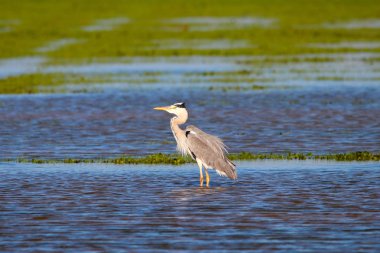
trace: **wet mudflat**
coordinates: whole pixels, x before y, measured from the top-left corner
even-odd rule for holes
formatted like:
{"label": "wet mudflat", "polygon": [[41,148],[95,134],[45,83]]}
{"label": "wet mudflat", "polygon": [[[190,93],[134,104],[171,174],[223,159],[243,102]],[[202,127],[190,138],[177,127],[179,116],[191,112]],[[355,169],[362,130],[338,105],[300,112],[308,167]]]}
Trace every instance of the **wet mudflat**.
{"label": "wet mudflat", "polygon": [[84,165],[51,164],[47,165],[2,163],[0,167],[1,180],[0,189],[0,250],[4,252],[76,252],[80,251],[105,252],[127,251],[156,252],[172,250],[184,252],[205,251],[225,251],[290,252],[379,252],[380,220],[379,184],[380,172],[378,163],[348,163],[265,161],[261,162],[238,163],[239,179],[235,183],[212,173],[212,187],[208,189],[198,187],[198,171],[194,163],[184,166],[140,165],[122,166],[98,164]]}

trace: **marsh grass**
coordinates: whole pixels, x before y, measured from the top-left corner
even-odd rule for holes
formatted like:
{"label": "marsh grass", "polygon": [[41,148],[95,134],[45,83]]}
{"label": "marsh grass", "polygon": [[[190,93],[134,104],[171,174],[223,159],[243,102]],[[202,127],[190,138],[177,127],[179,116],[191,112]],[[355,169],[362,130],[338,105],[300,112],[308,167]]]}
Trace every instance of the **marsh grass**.
{"label": "marsh grass", "polygon": [[[9,1],[3,2],[0,13],[3,20],[19,20],[19,24],[13,26],[11,31],[2,34],[0,57],[11,57],[35,54],[34,50],[48,42],[64,38],[84,39],[84,43],[72,44],[46,54],[52,57],[67,58],[118,57],[123,56],[142,55],[149,56],[178,55],[247,55],[290,54],[308,52],[320,52],[321,48],[305,48],[303,44],[319,42],[339,42],[343,39],[374,41],[379,39],[379,33],[377,29],[326,29],[320,25],[329,22],[341,22],[357,19],[379,18],[380,8],[376,1],[355,1],[351,0],[329,1],[308,1],[298,0],[288,1],[285,5],[281,1],[273,0],[268,1],[260,0],[254,1],[246,0],[234,1],[198,0],[189,2],[185,1],[121,1],[111,0],[106,2],[98,0],[68,1],[51,2],[47,1],[34,2],[29,0],[21,0],[16,3]],[[165,21],[181,17],[200,17],[259,17],[275,19],[275,25],[271,27],[248,26],[243,29],[235,29],[200,31],[189,31],[186,24],[176,24],[177,30],[174,32],[163,28],[168,25]],[[162,39],[174,39],[189,40],[194,39],[241,39],[253,42],[254,47],[234,49],[218,49],[198,50],[189,48],[177,49],[146,49],[146,46],[151,46],[153,42]],[[98,20],[116,17],[128,17],[131,21],[112,30],[87,32],[82,27],[94,24]],[[347,49],[330,49],[331,53]]]}
{"label": "marsh grass", "polygon": [[27,74],[9,77],[4,79],[0,79],[0,90],[2,94],[22,94],[27,93],[31,94],[36,93],[49,93],[54,92],[56,87],[67,84],[77,84],[100,83],[104,83],[109,81],[109,77],[100,75],[87,75],[69,74],[71,75],[66,74],[54,73],[56,74],[50,73],[46,74],[42,73],[35,73],[31,74]]}
{"label": "marsh grass", "polygon": [[[113,158],[83,159],[72,158],[62,159],[21,158],[15,159],[2,159],[3,162],[34,163],[42,164],[51,163],[64,163],[68,164],[81,163],[98,163],[121,164],[165,164],[178,165],[195,162],[189,157],[183,157],[177,154],[166,154],[158,153],[150,155],[137,157],[131,156],[125,156]],[[380,161],[380,153],[373,153],[365,151],[360,151],[356,152],[343,153],[329,154],[296,153],[288,153],[276,154],[272,153],[268,154],[264,153],[263,154],[246,152],[237,153],[227,155],[232,160],[244,160],[248,161],[263,160],[318,160],[341,161],[349,162],[356,161]]]}
{"label": "marsh grass", "polygon": [[[133,85],[157,83],[160,80],[153,76],[145,75],[138,75],[132,76],[125,74],[120,75],[102,74],[91,74],[87,75],[79,74],[45,73],[35,73],[31,74],[25,74],[16,76],[12,76],[4,79],[0,79],[0,93],[5,94],[24,94],[47,93],[53,93],[60,92],[58,93],[77,92],[78,90],[87,91],[99,90],[92,87],[85,85],[96,85],[118,83],[122,82],[128,84]],[[78,88],[73,89],[76,84]]]}
{"label": "marsh grass", "polygon": [[240,91],[257,90],[264,90],[269,88],[271,87],[258,85],[245,86],[241,86],[238,85],[234,86],[220,86],[222,87],[214,86],[210,86],[208,90],[210,91],[217,90],[222,90],[223,92],[232,91]]}
{"label": "marsh grass", "polygon": [[[78,43],[66,46],[46,54],[54,58],[88,58],[99,57],[185,55],[258,55],[287,54],[323,51],[319,48],[306,48],[302,45],[309,43],[317,43],[338,42],[344,39],[354,41],[377,41],[380,37],[377,29],[326,29],[321,25],[327,22],[341,22],[359,19],[379,18],[380,8],[377,1],[366,0],[362,1],[346,0],[327,1],[317,0],[312,2],[301,0],[295,0],[289,1],[285,4],[278,0],[241,0],[235,1],[219,0],[196,0],[192,1],[178,0],[160,1],[156,0],[140,1],[123,1],[111,0],[106,2],[98,0],[68,1],[41,1],[21,0],[16,3],[11,1],[3,1],[0,13],[2,20],[17,20],[18,24],[12,25],[12,30],[3,33],[0,42],[0,57],[5,58],[35,54],[35,49],[50,42],[64,38],[84,39],[83,43]],[[191,31],[186,28],[189,24],[173,24],[178,28],[184,28],[171,31],[163,28],[168,25],[166,21],[182,17],[262,17],[276,20],[274,27],[247,26],[242,29],[211,30],[205,31]],[[235,39],[251,41],[256,46],[247,48],[198,50],[189,48],[177,49],[144,49],[144,45],[149,46],[159,39],[178,39],[183,40],[206,39]],[[129,17],[130,21],[111,30],[89,32],[81,29],[85,26],[92,25],[99,20],[117,17]],[[328,52],[342,51],[348,49],[333,49]]]}
{"label": "marsh grass", "polygon": [[[80,61],[87,63],[103,59],[142,56],[152,57],[201,55],[206,56],[268,56],[262,62],[253,64],[285,63],[301,61],[293,56],[301,54],[346,52],[380,52],[380,49],[329,48],[305,47],[311,43],[334,43],[356,41],[375,42],[380,40],[379,29],[345,29],[341,28],[327,29],[323,24],[348,22],[352,20],[371,19],[379,19],[380,6],[376,0],[337,0],[333,1],[317,0],[313,1],[295,0],[285,2],[278,0],[196,0],[192,1],[180,0],[161,1],[157,0],[138,1],[134,0],[127,1],[111,0],[107,1],[93,0],[43,1],[21,0],[19,1],[2,1],[0,11],[0,59],[30,56],[42,56],[47,58],[50,65],[63,61],[69,64]],[[259,18],[275,20],[271,26],[246,26],[240,29],[229,29],[191,30],[188,23],[173,23],[173,20],[188,17],[212,17]],[[0,93],[39,93],[38,86],[58,86],[68,81],[59,74],[35,74],[10,77],[0,81]],[[192,48],[169,48],[153,47],[156,42],[162,40],[170,40],[193,41],[194,40],[245,40],[249,46],[241,48],[200,49]],[[98,20],[116,19],[128,19],[128,22],[121,23],[110,30],[101,30],[87,31],[82,28],[97,24]],[[71,38],[73,42],[59,47],[54,50],[40,51],[35,49],[66,38]],[[327,61],[332,60],[318,57],[307,61]],[[377,63],[379,59],[374,59],[370,62]],[[175,29],[165,29],[169,26]],[[270,56],[283,56],[278,58]]]}
{"label": "marsh grass", "polygon": [[[59,85],[64,83],[68,80],[67,76],[54,74],[45,74],[37,73],[35,74],[29,74],[14,76],[9,77],[5,79],[0,79],[0,89],[3,94],[9,94],[32,93],[36,93],[40,92],[40,88],[43,86],[54,86]],[[79,80],[83,81],[83,78],[79,78]]]}
{"label": "marsh grass", "polygon": [[[309,43],[317,43],[338,42],[344,39],[354,41],[374,41],[380,38],[378,30],[374,29],[326,29],[321,25],[326,23],[343,22],[358,19],[379,19],[380,7],[377,1],[366,0],[362,1],[346,0],[327,1],[319,0],[314,1],[294,0],[284,3],[278,0],[240,0],[236,1],[218,0],[196,0],[192,1],[178,0],[160,1],[156,0],[140,1],[123,1],[111,0],[106,2],[98,0],[68,1],[40,1],[22,0],[17,2],[7,1],[3,2],[0,14],[3,20],[19,20],[18,24],[12,25],[12,30],[3,33],[0,42],[0,57],[11,57],[35,54],[34,50],[48,42],[64,38],[84,39],[84,43],[73,44],[48,53],[49,56],[60,58],[79,58],[132,56],[187,55],[249,55],[288,54],[310,52],[320,52],[321,48],[306,48],[301,45]],[[242,29],[235,29],[196,31],[187,30],[189,24],[174,24],[176,31],[163,29],[169,25],[166,21],[182,17],[258,17],[276,20],[273,27],[247,26]],[[153,42],[162,39],[179,39],[183,40],[198,39],[235,39],[251,41],[255,46],[250,48],[197,50],[189,48],[177,49],[144,49],[144,46],[152,46]],[[131,21],[118,26],[111,30],[102,30],[90,32],[81,29],[86,26],[92,25],[99,20],[126,17]],[[348,49],[332,49],[331,52],[339,51]]]}

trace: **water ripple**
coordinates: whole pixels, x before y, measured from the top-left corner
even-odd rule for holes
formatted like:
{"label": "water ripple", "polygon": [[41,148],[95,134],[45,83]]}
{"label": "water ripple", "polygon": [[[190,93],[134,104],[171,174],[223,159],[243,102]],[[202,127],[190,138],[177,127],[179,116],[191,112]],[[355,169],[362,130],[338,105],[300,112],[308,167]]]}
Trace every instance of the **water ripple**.
{"label": "water ripple", "polygon": [[165,166],[154,166],[74,165],[0,164],[2,179],[0,186],[0,249],[5,252],[63,251],[67,252],[88,251],[163,251],[174,250],[187,252],[198,251],[237,251],[278,252],[307,250],[313,252],[378,252],[380,248],[378,240],[380,234],[379,185],[380,174],[377,163],[263,162],[239,163],[239,181],[233,182],[212,174],[211,189],[198,187],[197,169],[194,164],[179,167]]}
{"label": "water ripple", "polygon": [[123,155],[141,155],[160,152],[175,153],[175,143],[169,128],[170,115],[152,110],[154,106],[171,104],[180,101],[186,101],[190,113],[189,124],[193,124],[224,139],[233,152],[249,151],[254,152],[308,152],[319,153],[360,151],[365,150],[377,152],[380,146],[380,89],[374,86],[342,87],[337,86],[324,90],[317,88],[298,88],[283,90],[270,90],[237,92],[209,91],[205,88],[185,88],[161,87],[153,91],[148,88],[141,89],[137,88],[122,92],[90,93],[86,94],[9,96],[0,96],[0,113],[2,120],[0,127],[0,158],[34,157],[51,158],[65,158],[69,157],[86,158],[112,157]]}

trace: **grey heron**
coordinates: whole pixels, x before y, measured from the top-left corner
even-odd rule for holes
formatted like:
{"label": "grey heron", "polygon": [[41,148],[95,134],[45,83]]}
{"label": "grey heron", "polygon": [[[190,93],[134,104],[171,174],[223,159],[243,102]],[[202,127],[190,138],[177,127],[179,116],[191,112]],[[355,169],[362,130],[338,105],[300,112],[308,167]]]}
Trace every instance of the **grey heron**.
{"label": "grey heron", "polygon": [[189,155],[197,162],[200,173],[200,186],[203,186],[204,179],[203,176],[203,166],[206,176],[206,184],[209,188],[210,177],[208,173],[208,169],[214,169],[219,175],[227,177],[231,179],[237,179],[236,166],[227,157],[227,152],[226,147],[220,138],[206,133],[192,125],[187,126],[184,130],[179,127],[179,125],[185,124],[188,118],[188,114],[185,103],[175,103],[174,105],[153,108],[156,110],[162,110],[175,115],[170,121],[170,126],[177,144],[177,150],[184,156]]}

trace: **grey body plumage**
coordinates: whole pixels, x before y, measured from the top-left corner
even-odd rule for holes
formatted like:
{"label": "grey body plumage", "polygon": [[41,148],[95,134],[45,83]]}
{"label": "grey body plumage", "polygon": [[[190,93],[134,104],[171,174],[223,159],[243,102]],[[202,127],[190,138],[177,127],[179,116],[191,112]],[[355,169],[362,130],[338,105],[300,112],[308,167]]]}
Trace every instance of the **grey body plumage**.
{"label": "grey body plumage", "polygon": [[211,168],[216,170],[220,175],[228,177],[231,179],[237,179],[237,175],[235,166],[227,157],[227,152],[226,147],[220,138],[206,133],[191,124],[190,126],[186,127],[187,139],[189,150],[195,155],[194,159],[199,158],[207,169]]}
{"label": "grey body plumage", "polygon": [[178,126],[187,122],[188,114],[184,103],[177,103],[170,106],[153,108],[157,110],[164,110],[175,115],[170,121],[171,129],[176,140],[177,144],[177,150],[184,155],[190,155],[193,159],[197,161],[200,171],[200,184],[203,185],[203,180],[202,165],[205,169],[207,186],[209,186],[209,180],[208,169],[215,169],[218,174],[233,179],[237,179],[236,166],[227,158],[227,150],[225,145],[220,138],[206,133],[193,125],[186,126],[185,131]]}

